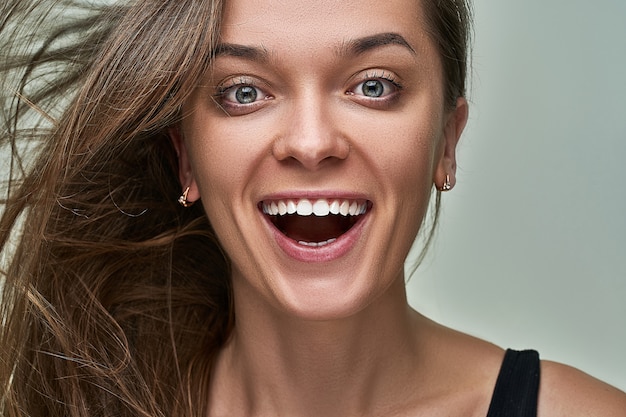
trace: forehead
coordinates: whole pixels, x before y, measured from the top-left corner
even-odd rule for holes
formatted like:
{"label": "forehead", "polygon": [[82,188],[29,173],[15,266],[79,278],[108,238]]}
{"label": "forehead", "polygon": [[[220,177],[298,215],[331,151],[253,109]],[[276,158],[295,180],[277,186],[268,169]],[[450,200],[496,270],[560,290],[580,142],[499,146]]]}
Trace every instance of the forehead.
{"label": "forehead", "polygon": [[379,33],[398,33],[418,50],[420,43],[428,42],[420,0],[232,0],[226,0],[221,32],[221,42],[240,44],[255,44],[271,50],[322,52],[320,50],[340,49],[345,42]]}

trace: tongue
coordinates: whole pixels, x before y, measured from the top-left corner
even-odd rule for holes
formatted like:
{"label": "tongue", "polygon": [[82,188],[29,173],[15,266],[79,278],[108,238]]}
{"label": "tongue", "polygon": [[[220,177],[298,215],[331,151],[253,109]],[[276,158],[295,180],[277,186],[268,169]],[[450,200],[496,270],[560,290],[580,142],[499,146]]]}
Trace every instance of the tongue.
{"label": "tongue", "polygon": [[351,220],[347,217],[331,215],[322,217],[312,216],[287,215],[279,218],[276,223],[277,227],[287,236],[297,241],[314,242],[323,242],[338,237],[349,229],[351,225]]}

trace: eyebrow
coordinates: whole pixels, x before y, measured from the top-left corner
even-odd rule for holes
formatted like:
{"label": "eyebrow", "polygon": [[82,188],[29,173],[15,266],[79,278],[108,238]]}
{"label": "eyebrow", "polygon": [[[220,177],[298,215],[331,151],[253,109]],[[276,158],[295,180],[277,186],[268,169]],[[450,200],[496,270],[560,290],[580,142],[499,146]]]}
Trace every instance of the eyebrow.
{"label": "eyebrow", "polygon": [[414,55],[417,53],[404,37],[397,33],[388,32],[390,33],[382,33],[355,39],[344,44],[340,51],[340,55],[359,55],[377,48],[390,45],[399,45],[405,47]]}
{"label": "eyebrow", "polygon": [[268,51],[262,47],[257,47],[228,43],[221,43],[216,46],[213,53],[213,57],[226,56],[230,56],[244,58],[248,60],[259,61],[266,61],[269,55]]}
{"label": "eyebrow", "polygon": [[[398,45],[406,48],[415,56],[416,52],[406,39],[398,33],[388,32],[363,37],[351,40],[343,43],[337,52],[339,56],[354,56],[362,54],[381,47],[392,45]],[[248,60],[265,62],[269,60],[269,53],[267,48],[228,43],[220,43],[215,48],[213,54],[214,58],[221,56],[229,56],[241,58]]]}

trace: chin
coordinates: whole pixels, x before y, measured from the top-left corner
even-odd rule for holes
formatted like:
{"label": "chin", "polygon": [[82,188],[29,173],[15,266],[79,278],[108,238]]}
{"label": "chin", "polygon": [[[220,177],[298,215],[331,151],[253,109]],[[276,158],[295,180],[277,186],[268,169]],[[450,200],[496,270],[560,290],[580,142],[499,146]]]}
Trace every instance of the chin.
{"label": "chin", "polygon": [[[374,273],[380,270],[376,265],[368,265],[364,262],[361,269],[348,274],[342,271],[333,271],[325,270],[323,274],[316,276],[309,273],[305,278],[300,274],[278,274],[273,276],[270,287],[265,289],[265,295],[256,294],[265,298],[271,309],[286,318],[290,317],[294,319],[309,321],[327,321],[342,320],[354,317],[366,311],[380,300],[387,298],[395,292],[389,290],[396,287],[393,283],[400,283],[402,290],[404,286],[403,275],[385,278],[382,274]],[[397,304],[399,300],[394,298],[393,302]]]}

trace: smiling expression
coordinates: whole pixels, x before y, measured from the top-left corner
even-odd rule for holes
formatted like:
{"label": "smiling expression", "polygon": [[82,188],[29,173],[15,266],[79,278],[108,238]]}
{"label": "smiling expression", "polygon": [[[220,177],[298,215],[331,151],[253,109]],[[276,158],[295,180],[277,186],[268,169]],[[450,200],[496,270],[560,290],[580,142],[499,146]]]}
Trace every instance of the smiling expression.
{"label": "smiling expression", "polygon": [[308,318],[325,319],[355,314],[403,278],[403,263],[425,215],[433,183],[455,173],[454,149],[466,118],[465,101],[454,111],[448,111],[444,102],[444,83],[438,51],[426,31],[419,2],[410,0],[320,1],[295,0],[291,2],[231,0],[226,3],[221,39],[213,66],[182,110],[186,118],[170,132],[180,156],[181,184],[190,187],[189,200],[201,199],[208,216],[232,264],[234,288],[237,304],[254,299],[277,310]]}

